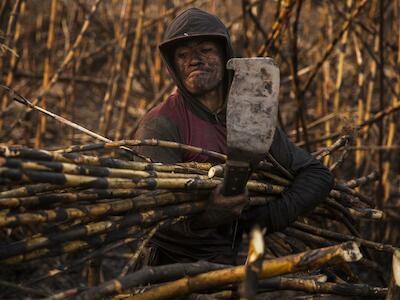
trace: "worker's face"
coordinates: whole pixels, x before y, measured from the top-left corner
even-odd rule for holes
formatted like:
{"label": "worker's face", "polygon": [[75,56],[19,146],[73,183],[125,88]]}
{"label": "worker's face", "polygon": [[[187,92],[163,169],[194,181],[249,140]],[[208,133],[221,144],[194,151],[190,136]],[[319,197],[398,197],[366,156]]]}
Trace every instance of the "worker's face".
{"label": "worker's face", "polygon": [[224,56],[220,45],[213,41],[195,39],[177,47],[174,53],[174,63],[179,76],[185,87],[191,94],[199,96],[215,89],[222,84],[225,66],[224,65]]}

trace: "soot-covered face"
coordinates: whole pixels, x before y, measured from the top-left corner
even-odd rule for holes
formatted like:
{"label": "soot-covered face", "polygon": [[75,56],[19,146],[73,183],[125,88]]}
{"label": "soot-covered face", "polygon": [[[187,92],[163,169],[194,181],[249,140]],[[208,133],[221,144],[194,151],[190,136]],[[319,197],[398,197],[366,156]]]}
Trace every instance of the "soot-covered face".
{"label": "soot-covered face", "polygon": [[217,42],[201,39],[194,39],[176,48],[174,54],[174,63],[179,76],[187,90],[193,95],[200,96],[217,88],[222,82],[224,75],[224,69],[225,69],[223,52],[221,47]]}

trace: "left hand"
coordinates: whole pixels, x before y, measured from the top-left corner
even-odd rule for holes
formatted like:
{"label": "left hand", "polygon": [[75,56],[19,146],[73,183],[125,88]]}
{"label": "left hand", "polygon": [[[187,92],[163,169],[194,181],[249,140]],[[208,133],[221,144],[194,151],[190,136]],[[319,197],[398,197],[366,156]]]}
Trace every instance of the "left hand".
{"label": "left hand", "polygon": [[240,215],[243,209],[248,203],[248,195],[247,190],[242,194],[237,195],[233,196],[226,196],[222,195],[222,185],[218,185],[214,190],[210,197],[210,201],[205,211],[200,215],[192,220],[192,227],[196,228],[200,228],[215,227],[219,225],[228,223],[238,218]]}

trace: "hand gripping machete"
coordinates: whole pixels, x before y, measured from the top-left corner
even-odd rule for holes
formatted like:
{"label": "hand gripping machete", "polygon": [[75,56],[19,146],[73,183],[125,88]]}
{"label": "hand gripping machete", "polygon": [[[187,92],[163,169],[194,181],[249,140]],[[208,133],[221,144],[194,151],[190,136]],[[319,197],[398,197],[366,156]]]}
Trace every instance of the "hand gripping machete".
{"label": "hand gripping machete", "polygon": [[223,195],[230,196],[241,194],[244,190],[252,170],[262,159],[269,150],[273,140],[276,125],[278,106],[278,99],[280,79],[279,68],[271,58],[263,57],[256,57],[252,58],[232,58],[227,63],[227,68],[234,70],[234,78],[229,92],[227,104],[227,137],[228,157],[225,168],[224,182],[222,192]]}

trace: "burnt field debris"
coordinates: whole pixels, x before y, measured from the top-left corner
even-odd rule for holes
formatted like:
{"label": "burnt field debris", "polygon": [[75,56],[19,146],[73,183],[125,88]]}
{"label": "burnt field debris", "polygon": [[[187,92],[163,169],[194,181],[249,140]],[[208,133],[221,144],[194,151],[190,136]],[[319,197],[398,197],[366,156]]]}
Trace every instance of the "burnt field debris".
{"label": "burnt field debris", "polygon": [[[400,186],[398,146],[400,77],[400,0],[323,1],[289,0],[266,1],[250,0],[234,1],[70,0],[2,0],[0,5],[0,295],[2,299],[326,299],[333,294],[337,299],[400,298]],[[245,234],[240,254],[244,264],[237,266],[220,265],[203,261],[161,266],[145,266],[149,243],[160,228],[182,222],[204,211],[211,191],[223,181],[225,155],[192,146],[157,140],[132,140],[140,118],[169,95],[175,87],[164,66],[157,49],[167,23],[182,10],[194,6],[215,13],[229,27],[236,57],[270,56],[278,63],[281,75],[278,121],[291,140],[311,153],[335,174],[335,186],[323,203],[282,231],[271,233],[260,239],[264,232],[256,228]],[[294,177],[267,153],[247,182],[250,206],[259,206],[275,200]],[[137,146],[174,148],[204,154],[219,160],[220,164],[200,163],[162,164],[137,154]]]}
{"label": "burnt field debris", "polygon": [[[123,146],[146,144],[155,147],[184,147],[179,144],[160,141],[137,141],[131,140],[111,144],[90,144],[51,152],[24,147],[6,146],[0,147],[0,168],[3,190],[0,194],[0,229],[4,240],[0,247],[0,265],[10,268],[8,277],[18,275],[18,270],[35,269],[33,278],[22,275],[29,290],[9,287],[9,291],[16,289],[26,295],[33,286],[52,299],[61,299],[74,296],[89,299],[105,297],[146,287],[143,294],[128,294],[135,299],[164,299],[198,293],[222,290],[230,297],[238,291],[237,287],[242,280],[252,287],[253,281],[244,267],[231,267],[206,263],[200,268],[197,264],[141,268],[141,257],[147,243],[160,227],[181,221],[204,210],[212,189],[223,180],[223,164],[213,166],[207,163],[186,163],[170,165],[156,163],[136,162],[106,155],[98,156],[92,148],[96,145],[97,151]],[[265,248],[259,256],[260,264],[255,278],[260,277],[256,294],[278,289],[355,296],[383,297],[387,294],[389,275],[386,269],[376,261],[376,254],[381,253],[389,259],[399,253],[395,246],[374,241],[360,233],[360,225],[371,222],[379,223],[389,217],[381,210],[377,209],[373,198],[364,195],[363,186],[370,185],[379,179],[378,173],[374,172],[366,176],[345,182],[338,179],[328,198],[311,213],[299,219],[283,231],[269,234],[265,238]],[[274,200],[290,182],[288,174],[266,158],[259,165],[247,184],[250,200],[248,205],[262,205]],[[349,136],[342,136],[332,146],[313,153],[319,160],[333,155],[348,144]],[[84,269],[95,273],[91,286],[77,283],[74,272]],[[64,291],[51,289],[67,279]],[[102,267],[114,269],[104,274]],[[187,279],[178,279],[186,274],[193,276]],[[110,259],[119,261],[118,267]],[[262,281],[270,276],[275,279]],[[158,284],[170,281],[166,286]],[[243,247],[244,259],[247,250]],[[337,160],[332,165],[337,166]]]}

